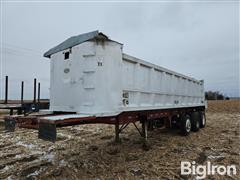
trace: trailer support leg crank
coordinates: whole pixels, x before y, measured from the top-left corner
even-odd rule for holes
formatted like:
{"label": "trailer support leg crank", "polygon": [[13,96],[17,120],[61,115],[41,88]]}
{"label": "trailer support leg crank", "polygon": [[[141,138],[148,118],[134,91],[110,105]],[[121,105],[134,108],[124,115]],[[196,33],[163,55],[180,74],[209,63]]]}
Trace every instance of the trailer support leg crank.
{"label": "trailer support leg crank", "polygon": [[143,118],[145,119],[142,119],[142,136],[144,139],[144,144],[147,140],[147,136],[148,124],[147,119]]}

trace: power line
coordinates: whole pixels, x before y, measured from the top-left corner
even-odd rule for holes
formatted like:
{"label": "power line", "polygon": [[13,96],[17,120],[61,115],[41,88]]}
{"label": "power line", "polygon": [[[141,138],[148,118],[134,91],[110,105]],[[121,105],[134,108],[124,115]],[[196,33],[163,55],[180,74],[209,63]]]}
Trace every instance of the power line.
{"label": "power line", "polygon": [[42,53],[40,53],[33,51],[28,50],[28,51],[18,48],[6,47],[1,47],[2,49],[2,53],[14,55],[30,56],[42,56]]}
{"label": "power line", "polygon": [[28,54],[32,54],[40,56],[42,56],[42,52],[28,48],[22,47],[7,43],[3,43],[3,46],[2,44],[1,49],[2,49],[6,52],[5,53],[11,54],[15,53],[14,54],[18,53],[16,54],[23,54],[21,53]]}
{"label": "power line", "polygon": [[29,51],[35,52],[38,53],[43,53],[34,49],[28,48],[13,44],[3,42],[3,44],[7,45],[5,46],[10,46],[10,47],[24,50]]}

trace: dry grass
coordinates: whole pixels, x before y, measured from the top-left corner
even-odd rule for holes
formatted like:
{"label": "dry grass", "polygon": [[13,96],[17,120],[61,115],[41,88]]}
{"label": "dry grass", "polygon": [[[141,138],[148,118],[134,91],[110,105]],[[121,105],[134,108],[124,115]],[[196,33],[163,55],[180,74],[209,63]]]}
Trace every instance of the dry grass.
{"label": "dry grass", "polygon": [[[239,172],[239,151],[240,147],[239,140],[239,123],[240,115],[238,108],[239,102],[235,101],[210,101],[207,113],[207,126],[196,133],[193,133],[187,137],[180,136],[177,130],[171,130],[167,129],[163,130],[156,129],[149,133],[149,139],[150,149],[147,151],[143,149],[141,139],[133,126],[128,127],[121,136],[122,144],[117,144],[113,143],[114,127],[107,125],[89,125],[69,127],[63,128],[58,131],[59,138],[55,144],[41,140],[37,138],[37,131],[25,129],[19,129],[14,133],[4,133],[4,131],[0,131],[0,179],[10,177],[14,179],[36,178],[37,179],[194,179],[194,176],[184,177],[180,175],[180,161],[186,160],[195,161],[199,164],[204,164],[208,161],[214,164],[236,164]],[[221,179],[238,179],[237,176],[230,177],[226,176],[211,176],[208,178]]]}
{"label": "dry grass", "polygon": [[207,112],[215,112],[213,113],[217,112],[224,113],[222,112],[231,113],[240,113],[240,100],[220,100],[216,101],[208,101],[207,104],[208,102],[208,107]]}

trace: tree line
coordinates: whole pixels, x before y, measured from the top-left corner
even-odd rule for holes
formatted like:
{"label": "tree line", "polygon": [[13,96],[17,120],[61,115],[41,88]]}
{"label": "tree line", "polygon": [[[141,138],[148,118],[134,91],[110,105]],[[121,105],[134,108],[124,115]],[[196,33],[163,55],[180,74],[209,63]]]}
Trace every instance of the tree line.
{"label": "tree line", "polygon": [[205,92],[205,99],[208,100],[228,100],[231,99],[227,96],[224,96],[223,94],[218,91],[209,91]]}

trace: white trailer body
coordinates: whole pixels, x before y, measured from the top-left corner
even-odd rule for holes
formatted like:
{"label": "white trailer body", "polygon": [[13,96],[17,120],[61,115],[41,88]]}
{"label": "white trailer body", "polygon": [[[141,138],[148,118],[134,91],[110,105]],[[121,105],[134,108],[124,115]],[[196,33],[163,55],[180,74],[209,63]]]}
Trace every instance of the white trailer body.
{"label": "white trailer body", "polygon": [[122,51],[123,45],[109,39],[103,34],[97,31],[73,37],[47,52],[44,56],[51,58],[50,89],[50,111],[73,112],[98,116],[113,116],[125,111],[133,111],[174,108],[193,107],[205,106],[204,89],[203,81],[199,81],[161,67],[136,58],[123,53]]}

